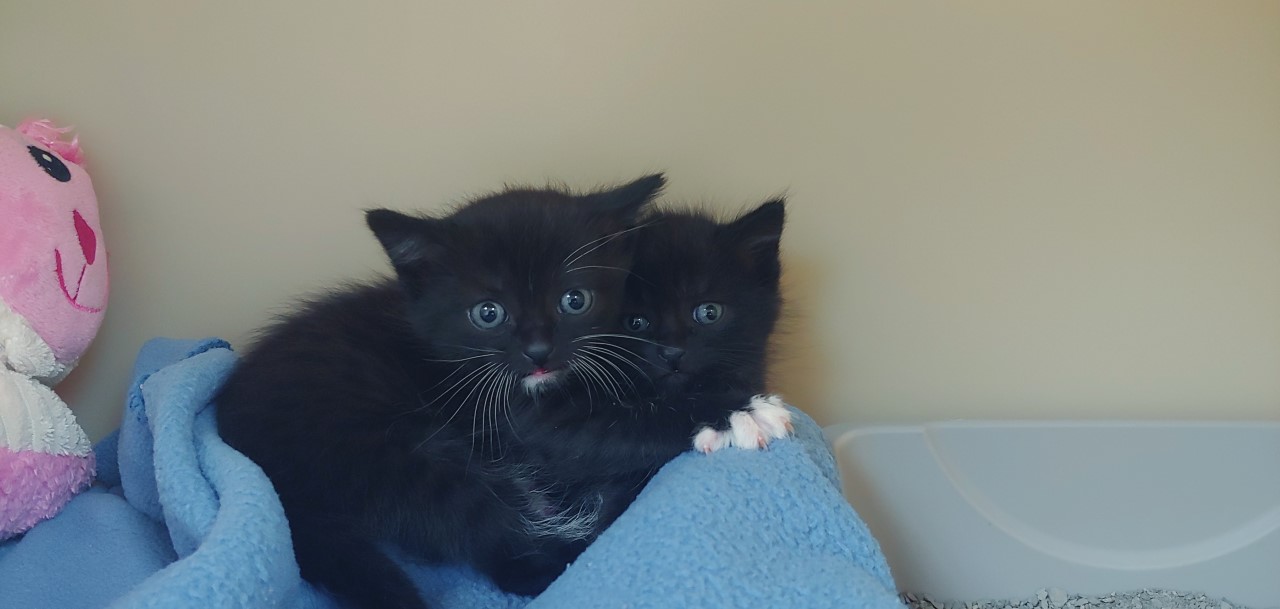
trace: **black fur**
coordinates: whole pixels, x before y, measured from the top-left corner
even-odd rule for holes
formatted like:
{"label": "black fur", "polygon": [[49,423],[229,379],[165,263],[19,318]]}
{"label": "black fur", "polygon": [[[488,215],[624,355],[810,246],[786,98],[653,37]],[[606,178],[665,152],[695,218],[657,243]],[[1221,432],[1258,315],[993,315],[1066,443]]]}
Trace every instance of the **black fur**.
{"label": "black fur", "polygon": [[[719,222],[708,214],[694,211],[670,211],[652,214],[643,222],[628,286],[627,302],[616,332],[582,355],[596,372],[521,411],[538,424],[521,425],[521,436],[534,459],[565,468],[559,475],[589,487],[591,480],[627,480],[627,490],[640,488],[660,465],[690,448],[693,434],[703,427],[727,430],[730,416],[746,407],[752,396],[763,392],[768,343],[781,309],[779,244],[785,216],[783,202],[775,199],[730,222]],[[724,315],[714,324],[702,325],[693,318],[696,306],[709,302],[719,304]],[[644,320],[648,326],[640,330],[628,326],[636,317]],[[622,495],[616,501],[628,504],[632,495]],[[683,351],[677,360],[672,349]]]}
{"label": "black fur", "polygon": [[[442,218],[411,217],[385,210],[369,211],[366,219],[395,266],[396,279],[346,289],[310,303],[265,331],[226,383],[217,399],[219,430],[226,441],[264,468],[286,507],[302,576],[364,608],[424,607],[409,579],[377,546],[388,541],[428,561],[469,563],[508,591],[533,595],[544,589],[630,500],[638,479],[560,474],[575,471],[574,464],[540,460],[551,451],[529,449],[520,432],[553,424],[557,395],[575,395],[580,378],[570,366],[580,358],[581,336],[616,331],[632,254],[634,216],[661,188],[665,180],[656,174],[609,192],[577,196],[553,190],[511,190],[475,201]],[[508,317],[487,330],[476,324],[501,318],[487,302],[501,303]],[[581,315],[563,312],[588,298],[574,289],[591,291],[592,301]]]}
{"label": "black fur", "polygon": [[[647,330],[628,329],[637,335],[656,341],[643,346],[645,359],[666,395],[732,390],[755,393],[763,392],[768,341],[781,310],[779,245],[785,217],[784,201],[772,200],[732,221],[721,223],[706,214],[692,211],[667,211],[648,219],[652,226],[642,233],[629,285],[628,306],[652,324]],[[722,311],[715,323],[698,323],[694,309],[705,303],[720,304]]]}

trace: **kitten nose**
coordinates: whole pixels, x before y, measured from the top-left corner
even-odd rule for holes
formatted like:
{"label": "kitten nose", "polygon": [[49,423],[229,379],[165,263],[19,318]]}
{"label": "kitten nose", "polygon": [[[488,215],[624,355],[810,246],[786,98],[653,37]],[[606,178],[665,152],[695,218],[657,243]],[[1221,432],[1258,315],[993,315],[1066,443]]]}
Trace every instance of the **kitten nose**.
{"label": "kitten nose", "polygon": [[545,342],[540,341],[527,345],[524,349],[523,353],[534,365],[541,366],[546,363],[553,349],[551,345]]}
{"label": "kitten nose", "polygon": [[677,347],[670,347],[664,346],[659,348],[659,353],[663,359],[673,366],[677,364],[685,353],[684,349]]}

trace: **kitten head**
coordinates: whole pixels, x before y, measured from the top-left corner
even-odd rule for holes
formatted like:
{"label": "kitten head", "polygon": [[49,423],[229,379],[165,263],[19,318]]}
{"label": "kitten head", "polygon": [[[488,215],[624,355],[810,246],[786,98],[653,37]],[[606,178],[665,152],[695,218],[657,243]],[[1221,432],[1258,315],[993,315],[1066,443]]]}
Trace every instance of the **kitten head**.
{"label": "kitten head", "polygon": [[385,248],[408,299],[408,318],[429,359],[469,369],[457,378],[488,379],[464,384],[510,390],[516,382],[533,395],[564,380],[584,336],[615,329],[634,246],[633,227],[637,213],[662,187],[666,180],[657,173],[613,190],[580,195],[552,189],[511,189],[470,202],[447,216],[436,218],[409,216],[384,209],[367,211],[367,223]]}
{"label": "kitten head", "polygon": [[687,211],[655,213],[641,232],[628,286],[628,307],[622,319],[624,331],[637,337],[650,377],[667,390],[740,388],[754,391],[762,389],[766,346],[781,308],[779,244],[785,216],[783,200],[772,200],[732,221],[720,223],[705,214]]}

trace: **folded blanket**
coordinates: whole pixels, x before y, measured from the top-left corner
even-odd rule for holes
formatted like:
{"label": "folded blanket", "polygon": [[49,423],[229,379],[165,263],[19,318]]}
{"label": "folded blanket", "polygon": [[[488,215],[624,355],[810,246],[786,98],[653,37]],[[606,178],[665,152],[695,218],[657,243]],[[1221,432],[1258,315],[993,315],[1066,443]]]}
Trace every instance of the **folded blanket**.
{"label": "folded blanket", "polygon": [[[334,599],[300,579],[282,507],[262,471],[219,439],[210,398],[237,361],[225,342],[154,339],[141,350],[121,429],[97,446],[100,485],[76,498],[56,517],[0,547],[0,609],[81,608],[336,608]],[[796,439],[779,441],[763,452],[725,450],[708,456],[688,452],[663,468],[632,505],[545,593],[534,599],[504,594],[468,567],[421,565],[400,557],[430,607],[541,608],[568,607],[846,607],[873,609],[901,607],[880,548],[839,492],[834,462],[814,421],[796,411]]]}

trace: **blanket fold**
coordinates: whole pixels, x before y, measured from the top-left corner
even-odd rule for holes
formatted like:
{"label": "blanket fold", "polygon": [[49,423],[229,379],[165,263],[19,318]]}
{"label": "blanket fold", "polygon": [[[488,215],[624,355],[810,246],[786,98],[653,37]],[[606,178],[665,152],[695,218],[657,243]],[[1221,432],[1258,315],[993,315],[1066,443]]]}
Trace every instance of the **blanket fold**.
{"label": "blanket fold", "polygon": [[[0,544],[0,609],[184,607],[242,609],[269,607],[329,609],[339,606],[331,597],[300,579],[282,506],[261,469],[219,439],[211,398],[237,361],[225,341],[154,339],[140,351],[121,429],[97,445],[100,484],[74,499],[61,513],[19,538]],[[874,539],[840,493],[834,462],[816,423],[796,410],[796,436],[759,453],[729,449],[708,456],[687,452],[662,469],[635,502],[545,593],[533,599],[505,594],[465,566],[422,565],[398,556],[430,606],[443,608],[732,607],[746,606],[900,608],[889,571]]]}

